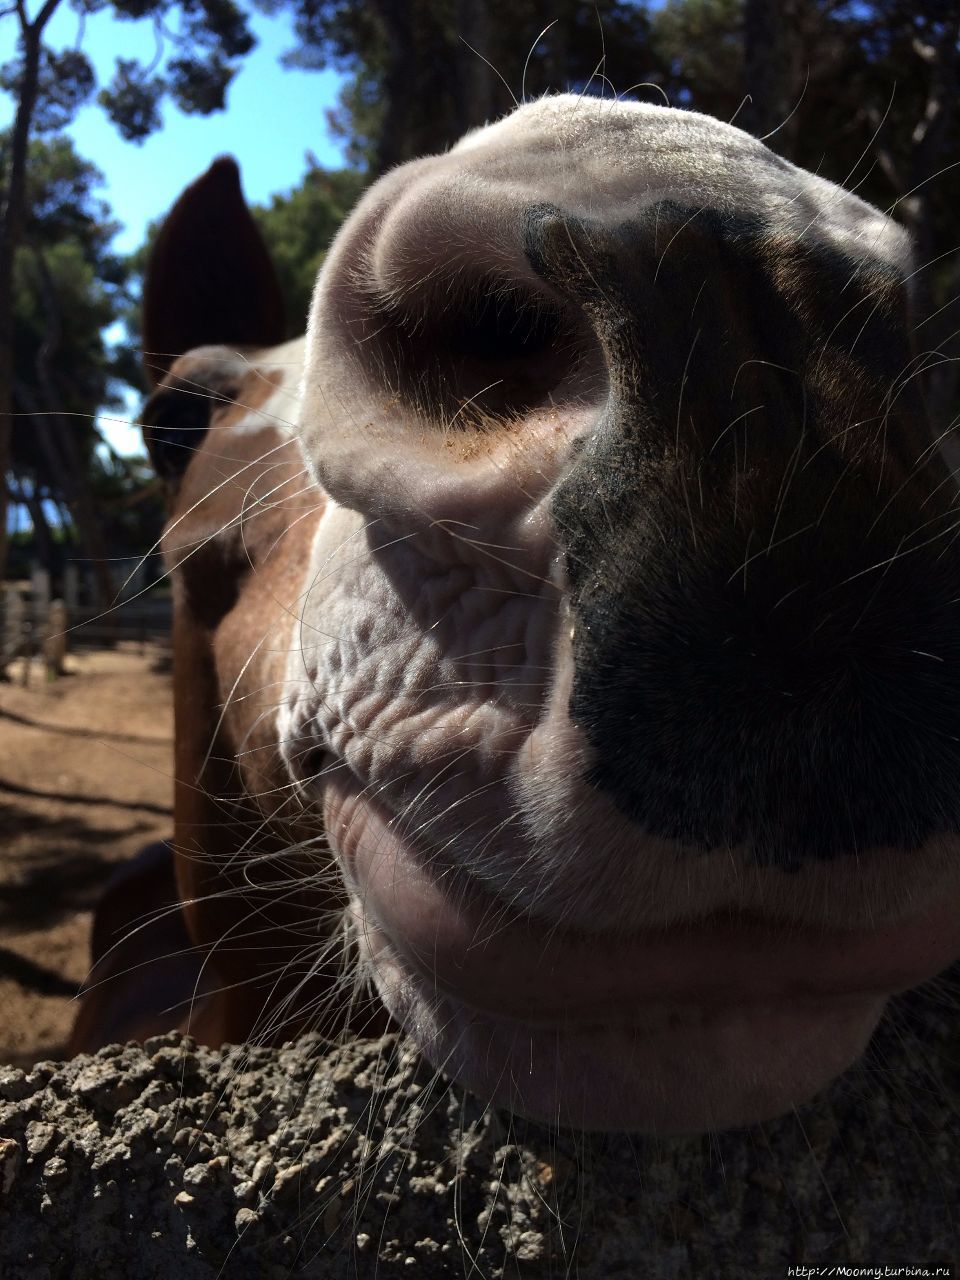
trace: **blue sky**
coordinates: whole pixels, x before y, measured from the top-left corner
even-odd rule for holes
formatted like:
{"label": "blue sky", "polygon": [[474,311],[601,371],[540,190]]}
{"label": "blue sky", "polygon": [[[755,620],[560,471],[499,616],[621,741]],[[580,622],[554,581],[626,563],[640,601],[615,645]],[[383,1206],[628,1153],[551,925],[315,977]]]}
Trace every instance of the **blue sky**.
{"label": "blue sky", "polygon": [[[321,163],[332,168],[344,164],[341,152],[328,136],[324,109],[334,104],[342,79],[334,72],[306,72],[281,69],[278,57],[296,43],[287,14],[270,17],[255,13],[250,22],[259,44],[243,62],[228,91],[227,110],[209,117],[183,115],[168,101],[163,106],[163,128],[140,145],[124,141],[96,104],[84,108],[69,129],[78,151],[102,170],[105,180],[102,191],[122,229],[113,244],[122,253],[136,248],[142,241],[146,224],[169,208],[184,187],[221,154],[230,153],[240,161],[247,200],[262,203],[272,194],[296,187],[306,170],[306,152],[312,152]],[[101,85],[110,82],[116,56],[151,61],[155,47],[151,23],[119,21],[107,9],[86,19],[81,45],[93,63]],[[47,29],[47,43],[58,49],[74,45],[78,36],[77,15],[63,2]],[[142,453],[140,432],[124,423],[100,419],[100,427],[121,453]],[[10,14],[0,19],[0,63],[14,56],[16,45],[17,19]],[[11,96],[0,94],[0,129],[12,122],[14,106]],[[136,413],[136,399],[131,395],[129,412]]]}
{"label": "blue sky", "polygon": [[[103,193],[124,229],[115,242],[118,250],[131,250],[141,242],[145,224],[170,206],[184,186],[205,169],[216,155],[231,153],[240,161],[248,200],[261,203],[273,192],[288,190],[298,183],[306,169],[305,153],[312,150],[322,164],[335,167],[343,163],[341,152],[327,136],[324,110],[334,103],[341,80],[335,72],[284,71],[278,57],[295,43],[287,14],[271,18],[255,13],[251,23],[259,44],[243,63],[228,92],[227,111],[207,117],[181,115],[168,101],[164,106],[162,130],[140,145],[124,142],[97,105],[85,107],[69,130],[80,153],[97,164],[106,177]],[[151,23],[119,21],[107,9],[87,19],[81,45],[94,64],[100,83],[108,83],[116,56],[152,59],[155,46]],[[63,3],[48,28],[48,43],[57,48],[70,47],[78,37],[77,16]],[[16,17],[0,17],[0,61],[6,61],[15,51]],[[12,121],[13,100],[0,95],[0,128]]]}

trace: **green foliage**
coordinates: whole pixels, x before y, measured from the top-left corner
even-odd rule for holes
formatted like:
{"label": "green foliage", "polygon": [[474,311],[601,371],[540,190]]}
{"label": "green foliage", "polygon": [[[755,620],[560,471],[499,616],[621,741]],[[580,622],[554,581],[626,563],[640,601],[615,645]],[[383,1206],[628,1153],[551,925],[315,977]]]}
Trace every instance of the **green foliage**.
{"label": "green foliage", "polygon": [[316,276],[336,231],[356,201],[364,186],[364,176],[351,170],[335,171],[325,170],[311,157],[308,171],[299,187],[285,195],[275,195],[268,206],[255,207],[253,213],[276,266],[284,297],[290,337],[303,332]]}
{"label": "green foliage", "polygon": [[622,91],[649,77],[645,71],[649,23],[646,7],[623,0],[470,0],[292,0],[298,44],[286,62],[303,67],[333,67],[351,76],[330,119],[334,131],[346,141],[349,158],[376,173],[412,157],[444,149],[469,128],[501,115],[514,101],[551,90],[601,91],[604,81]]}
{"label": "green foliage", "polygon": [[[358,57],[364,57],[375,47],[383,32],[373,4],[365,5],[354,0],[295,0],[293,7],[298,47],[284,55],[284,65],[306,69],[321,69],[331,66],[342,72],[354,69]],[[287,7],[287,0],[260,0],[258,7],[269,13],[275,13]]]}
{"label": "green foliage", "polygon": [[98,101],[125,140],[139,142],[161,127],[160,103],[165,89],[164,81],[159,77],[146,74],[138,61],[119,58],[116,63],[114,75],[110,85],[99,92]]}
{"label": "green foliage", "polygon": [[[49,247],[71,237],[84,245],[87,258],[113,277],[119,263],[110,256],[109,244],[118,227],[110,218],[108,205],[96,194],[105,179],[96,166],[78,155],[69,137],[62,135],[48,140],[36,140],[30,147],[27,175],[28,217],[26,227],[26,245],[34,247]],[[0,132],[0,183],[4,178],[9,150],[10,134]]]}
{"label": "green foliage", "polygon": [[[15,254],[13,280],[14,340],[14,407],[17,414],[12,441],[11,467],[16,488],[62,504],[68,500],[63,478],[52,465],[51,449],[57,454],[55,427],[69,429],[79,459],[94,474],[97,470],[95,415],[102,408],[123,403],[120,393],[128,355],[108,347],[102,333],[115,319],[121,302],[126,298],[127,274],[123,261],[109,250],[116,227],[97,191],[103,180],[97,168],[77,155],[66,135],[49,141],[35,140],[30,149],[28,169],[29,216],[23,241]],[[10,135],[0,135],[0,181],[4,174]],[[60,468],[67,469],[68,461],[59,456]]]}
{"label": "green foliage", "polygon": [[[58,51],[43,47],[41,55],[37,103],[33,124],[34,132],[51,133],[65,128],[73,118],[79,108],[87,102],[94,92],[96,82],[93,68],[81,50],[74,48]],[[5,88],[16,89],[16,63],[3,70],[10,73],[11,83],[4,83]]]}
{"label": "green foliage", "polygon": [[743,19],[743,0],[668,0],[651,18],[650,57],[657,81],[662,84],[672,106],[690,107],[728,119],[734,114],[744,94]]}
{"label": "green foliage", "polygon": [[221,58],[215,55],[210,60],[202,63],[190,58],[174,58],[168,65],[168,85],[170,93],[180,110],[185,113],[206,115],[225,108],[226,91],[232,76],[231,67]]}
{"label": "green foliage", "polygon": [[[98,90],[97,100],[124,138],[139,143],[161,126],[161,102],[169,95],[181,111],[206,115],[224,108],[227,88],[241,60],[254,46],[255,40],[249,29],[247,12],[232,0],[114,0],[110,6],[103,0],[61,0],[80,15],[111,7],[117,18],[126,21],[152,20],[159,52],[149,65],[135,59],[117,58],[111,82]],[[93,66],[79,47],[56,51],[45,45],[41,48],[37,101],[32,122],[33,133],[59,132],[71,122],[78,108],[93,96],[97,88]],[[24,58],[23,51],[0,69],[0,86],[17,98],[23,90]]]}
{"label": "green foliage", "polygon": [[[66,135],[48,142],[35,140],[30,149],[28,168],[28,217],[24,239],[14,259],[15,368],[22,385],[35,388],[36,359],[44,343],[56,342],[55,376],[64,411],[89,415],[111,398],[111,366],[99,331],[112,323],[125,286],[126,271],[121,260],[109,250],[117,227],[96,191],[104,179],[94,165],[78,156]],[[0,176],[2,180],[9,135],[0,135]]]}
{"label": "green foliage", "polygon": [[331,135],[341,143],[348,164],[355,169],[376,173],[378,142],[384,115],[383,95],[377,77],[369,74],[355,74],[346,80],[339,91],[336,106],[326,111],[326,122]]}
{"label": "green foliage", "polygon": [[101,528],[104,540],[114,556],[144,555],[154,547],[166,517],[166,492],[146,458],[118,458],[105,449],[97,449],[91,461],[91,489],[101,515]]}
{"label": "green foliage", "polygon": [[[14,389],[15,400],[24,401],[31,391],[37,392],[36,360],[44,342],[55,345],[55,358],[51,372],[60,412],[90,417],[100,405],[111,402],[110,363],[100,332],[113,321],[113,304],[82,244],[73,239],[40,251],[24,246],[17,254],[14,274],[16,383]],[[15,441],[30,434],[27,426],[23,432],[15,430]],[[51,319],[49,302],[57,309]]]}
{"label": "green foliage", "polygon": [[[100,91],[97,99],[125,138],[139,142],[160,126],[160,103],[168,93],[182,112],[206,115],[224,109],[227,89],[240,61],[255,45],[245,12],[231,0],[113,0],[118,17],[135,20],[151,17],[168,53],[164,69],[156,74],[139,62],[119,58],[111,84]],[[171,26],[173,17],[180,18],[177,27]]]}

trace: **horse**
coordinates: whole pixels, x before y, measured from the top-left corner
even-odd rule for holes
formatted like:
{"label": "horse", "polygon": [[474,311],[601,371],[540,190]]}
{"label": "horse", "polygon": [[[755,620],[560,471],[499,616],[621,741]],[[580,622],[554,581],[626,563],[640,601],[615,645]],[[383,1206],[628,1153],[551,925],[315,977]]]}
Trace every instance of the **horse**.
{"label": "horse", "polygon": [[536,1119],[594,1130],[694,1132],[755,1123],[791,1110],[858,1061],[891,996],[931,978],[960,957],[960,589],[956,480],[926,416],[911,357],[911,242],[897,223],[854,195],[781,159],[754,137],[704,114],[624,101],[558,94],[535,102],[379,179],[345,222],[320,271],[304,339],[285,342],[279,288],[230,159],[221,159],[176,202],[156,241],[145,286],[143,339],[154,388],[142,412],[146,443],[171,499],[162,547],[175,592],[175,834],[113,891],[98,920],[97,970],[73,1043],[80,1049],[178,1024],[205,1043],[282,1040],[307,1027],[355,1035],[400,1023],[429,1060],[486,1100]]}

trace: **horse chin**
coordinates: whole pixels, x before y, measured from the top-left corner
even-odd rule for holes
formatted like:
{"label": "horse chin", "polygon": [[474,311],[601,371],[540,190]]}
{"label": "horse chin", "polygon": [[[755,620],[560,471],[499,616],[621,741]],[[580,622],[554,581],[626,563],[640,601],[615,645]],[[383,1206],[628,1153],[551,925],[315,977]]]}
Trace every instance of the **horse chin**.
{"label": "horse chin", "polygon": [[365,953],[381,998],[430,1062],[487,1103],[541,1123],[598,1132],[699,1133],[751,1125],[783,1115],[813,1097],[861,1056],[886,1006],[883,996],[868,994],[710,1006],[664,1002],[578,1019],[532,1022],[500,1017],[494,1011],[476,1009],[447,991],[440,991],[375,929],[365,927]]}
{"label": "horse chin", "polygon": [[939,909],[873,929],[824,930],[754,913],[715,912],[665,927],[590,931],[529,913],[493,894],[462,868],[425,851],[362,788],[330,783],[324,805],[328,831],[351,894],[351,910],[363,960],[385,1005],[430,1061],[484,1100],[535,1120],[589,1129],[677,1133],[722,1129],[769,1120],[806,1101],[860,1058],[891,994],[941,970],[957,946],[951,912]]}

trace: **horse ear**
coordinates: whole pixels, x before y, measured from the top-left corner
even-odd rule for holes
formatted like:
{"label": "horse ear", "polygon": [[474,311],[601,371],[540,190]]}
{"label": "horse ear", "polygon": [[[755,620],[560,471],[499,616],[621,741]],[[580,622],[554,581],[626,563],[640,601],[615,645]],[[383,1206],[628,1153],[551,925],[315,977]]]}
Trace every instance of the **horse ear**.
{"label": "horse ear", "polygon": [[181,195],[165,220],[150,255],[144,287],[143,320],[143,363],[150,381],[156,386],[178,356],[197,346],[213,344],[232,346],[274,346],[284,339],[283,299],[277,277],[266,247],[243,198],[238,166],[231,157],[221,157]]}

